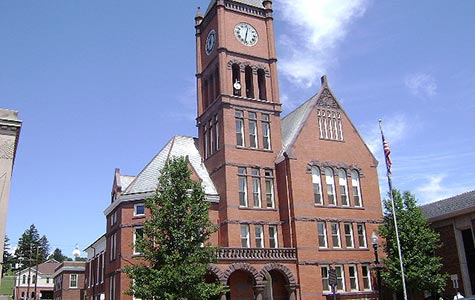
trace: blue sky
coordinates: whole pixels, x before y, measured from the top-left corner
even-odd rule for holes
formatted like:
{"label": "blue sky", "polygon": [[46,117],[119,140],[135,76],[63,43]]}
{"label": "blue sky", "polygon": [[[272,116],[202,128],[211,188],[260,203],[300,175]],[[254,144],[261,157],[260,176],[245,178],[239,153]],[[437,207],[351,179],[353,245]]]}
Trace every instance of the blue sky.
{"label": "blue sky", "polygon": [[[174,134],[196,136],[195,61],[194,17],[198,6],[207,7],[207,0],[143,1],[104,0],[100,1],[18,1],[0,1],[0,107],[17,110],[23,124],[11,187],[7,233],[13,245],[30,224],[35,223],[40,233],[48,237],[52,249],[59,248],[69,257],[76,243],[83,249],[105,232],[104,209],[109,205],[114,169],[118,166],[123,174],[136,175]],[[474,0],[462,0],[453,2],[426,0],[415,1],[325,0],[275,0],[275,25],[281,99],[285,114],[319,91],[321,75],[326,74],[332,89],[357,128],[380,162],[381,194],[387,191],[378,120],[382,118],[386,136],[392,151],[394,187],[413,192],[422,204],[475,189],[475,143],[473,136],[475,125],[475,36]]]}

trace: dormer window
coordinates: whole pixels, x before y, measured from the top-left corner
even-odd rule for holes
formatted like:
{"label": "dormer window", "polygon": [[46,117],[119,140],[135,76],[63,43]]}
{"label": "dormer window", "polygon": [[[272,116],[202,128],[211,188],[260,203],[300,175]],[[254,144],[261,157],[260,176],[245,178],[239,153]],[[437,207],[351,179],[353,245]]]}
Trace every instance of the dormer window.
{"label": "dormer window", "polygon": [[324,139],[338,141],[343,141],[343,134],[341,118],[341,113],[333,110],[325,109],[318,109],[317,112],[319,129],[319,133],[320,139]]}

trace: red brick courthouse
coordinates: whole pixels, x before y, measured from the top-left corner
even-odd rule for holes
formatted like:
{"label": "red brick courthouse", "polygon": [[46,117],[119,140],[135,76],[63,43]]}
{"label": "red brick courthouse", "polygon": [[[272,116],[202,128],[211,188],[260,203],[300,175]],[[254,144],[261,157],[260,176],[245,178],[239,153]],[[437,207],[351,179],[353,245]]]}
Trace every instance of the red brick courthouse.
{"label": "red brick courthouse", "polygon": [[212,0],[204,14],[200,10],[195,18],[197,62],[197,116],[198,138],[174,136],[137,176],[127,176],[115,171],[111,204],[104,210],[107,219],[106,234],[87,249],[93,255],[86,271],[88,286],[94,283],[98,288],[88,288],[85,298],[93,300],[128,300],[133,298],[122,292],[128,288],[129,280],[121,271],[126,265],[136,262],[137,254],[133,245],[136,236],[142,234],[142,224],[147,217],[143,200],[152,195],[156,187],[159,171],[170,156],[188,155],[193,172],[202,184],[211,205],[209,216],[220,228],[210,241],[221,246],[217,263],[210,266],[210,275],[231,289],[219,299],[322,299],[331,295],[329,283],[329,267],[336,267],[339,298],[366,299],[376,297],[372,267],[374,256],[370,240],[371,234],[382,222],[382,212],[377,172],[377,162],[329,86],[326,77],[322,77],[320,91],[283,118],[279,95],[273,19],[272,0]]}

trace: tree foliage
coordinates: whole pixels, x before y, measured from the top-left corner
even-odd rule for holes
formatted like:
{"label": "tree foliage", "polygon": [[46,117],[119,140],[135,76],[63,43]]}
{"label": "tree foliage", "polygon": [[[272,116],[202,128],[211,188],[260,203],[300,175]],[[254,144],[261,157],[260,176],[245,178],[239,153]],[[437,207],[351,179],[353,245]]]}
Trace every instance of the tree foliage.
{"label": "tree foliage", "polygon": [[57,248],[53,251],[53,253],[47,258],[49,259],[53,259],[59,262],[69,261],[73,260],[72,259],[64,255],[63,254],[61,249]]}
{"label": "tree foliage", "polygon": [[21,236],[18,241],[17,249],[15,251],[15,256],[17,260],[21,258],[21,262],[24,268],[28,267],[33,266],[37,263],[41,263],[45,262],[48,256],[49,250],[49,242],[44,234],[41,238],[34,224],[32,224]]}
{"label": "tree foliage", "polygon": [[[409,191],[402,194],[397,190],[393,190],[393,195],[395,211],[397,219],[398,229],[403,260],[407,292],[412,295],[428,291],[436,293],[440,293],[445,285],[447,278],[447,274],[441,274],[440,270],[442,266],[441,258],[435,255],[435,250],[441,246],[440,238],[438,233],[431,229],[425,217],[420,209],[417,205],[417,200]],[[384,224],[378,228],[378,232],[385,239],[386,243],[384,249],[387,257],[382,260],[385,266],[382,273],[383,283],[391,288],[395,291],[402,293],[402,281],[399,256],[394,223],[391,200],[387,198],[384,202],[385,213],[384,216]]]}
{"label": "tree foliage", "polygon": [[3,261],[2,276],[10,270],[13,269],[15,262],[14,263],[14,258],[10,251],[11,251],[10,246],[9,239],[7,235],[5,235],[4,246]]}
{"label": "tree foliage", "polygon": [[143,237],[137,240],[136,247],[141,253],[141,263],[127,266],[124,270],[132,280],[129,293],[140,299],[161,299],[165,300],[186,299],[200,300],[209,298],[220,293],[224,288],[218,283],[205,283],[205,276],[210,263],[216,260],[216,248],[210,245],[208,241],[211,234],[218,229],[209,220],[208,212],[209,203],[205,201],[205,196],[200,184],[191,179],[191,172],[186,158],[181,157],[168,160],[161,172],[156,193],[153,197],[146,200],[145,205],[150,211],[150,217],[144,222]]}

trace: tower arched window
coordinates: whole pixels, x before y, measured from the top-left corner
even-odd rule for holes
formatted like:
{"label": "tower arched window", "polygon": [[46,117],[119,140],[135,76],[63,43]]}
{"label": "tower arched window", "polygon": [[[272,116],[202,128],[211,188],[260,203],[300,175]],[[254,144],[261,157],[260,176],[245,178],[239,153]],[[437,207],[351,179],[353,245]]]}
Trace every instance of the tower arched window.
{"label": "tower arched window", "polygon": [[266,83],[266,79],[265,72],[263,69],[259,69],[257,72],[258,82],[258,87],[259,99],[263,100],[267,100]]}
{"label": "tower arched window", "polygon": [[343,206],[347,206],[349,205],[348,198],[348,192],[347,175],[345,170],[341,169],[339,169],[338,172],[339,180],[339,184],[341,201],[341,205]]}
{"label": "tower arched window", "polygon": [[246,97],[249,98],[254,98],[254,94],[253,77],[253,72],[251,67],[250,66],[246,66],[245,69],[245,74],[246,92]]}
{"label": "tower arched window", "polygon": [[203,109],[206,109],[209,103],[209,98],[208,100],[209,95],[208,90],[208,81],[209,80],[205,79],[203,85],[203,96],[202,94],[203,100]]}
{"label": "tower arched window", "polygon": [[241,94],[241,85],[240,70],[240,66],[237,64],[233,64],[232,67],[232,81],[233,91],[233,95],[238,96],[242,95]]}
{"label": "tower arched window", "polygon": [[328,200],[328,204],[331,205],[336,205],[335,192],[335,187],[333,170],[330,168],[325,168],[325,172]]}
{"label": "tower arched window", "polygon": [[215,92],[214,99],[218,97],[220,93],[220,82],[219,69],[218,66],[215,70],[215,77],[214,75],[215,81],[215,89],[214,87]]}
{"label": "tower arched window", "polygon": [[314,198],[315,204],[320,205],[324,204],[323,203],[322,193],[321,184],[320,169],[317,167],[312,167],[311,172],[312,170],[312,179],[314,194]]}
{"label": "tower arched window", "polygon": [[360,182],[360,178],[359,174],[356,170],[352,170],[351,172],[352,182],[353,198],[354,204],[356,207],[361,207],[362,205],[361,193]]}
{"label": "tower arched window", "polygon": [[208,105],[212,103],[215,98],[214,83],[214,77],[212,73],[209,77],[209,82],[208,86],[209,90],[209,96]]}

